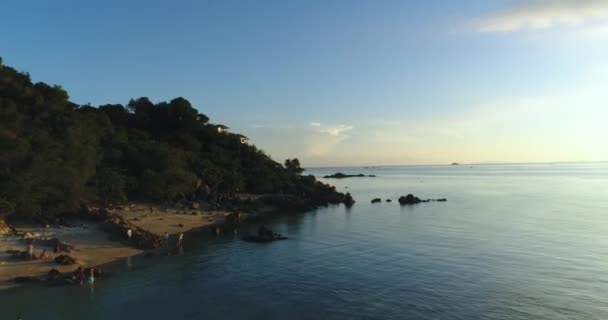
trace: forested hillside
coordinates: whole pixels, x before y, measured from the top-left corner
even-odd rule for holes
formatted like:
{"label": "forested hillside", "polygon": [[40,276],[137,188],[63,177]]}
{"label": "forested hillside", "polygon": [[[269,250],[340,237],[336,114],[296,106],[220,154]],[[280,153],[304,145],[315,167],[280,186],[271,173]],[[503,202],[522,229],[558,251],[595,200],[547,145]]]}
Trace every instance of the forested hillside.
{"label": "forested hillside", "polygon": [[168,102],[154,103],[144,97],[130,100],[126,105],[115,104],[96,107],[71,103],[68,94],[62,87],[32,82],[29,75],[2,64],[0,59],[0,214],[21,216],[52,215],[71,211],[88,202],[104,203],[137,200],[160,202],[239,192],[302,194],[317,192],[311,189],[320,188],[334,191],[309,177],[300,177],[301,169],[297,159],[286,162],[287,168],[274,161],[258,148],[242,141],[243,136],[227,132],[222,132],[184,98],[176,98]]}

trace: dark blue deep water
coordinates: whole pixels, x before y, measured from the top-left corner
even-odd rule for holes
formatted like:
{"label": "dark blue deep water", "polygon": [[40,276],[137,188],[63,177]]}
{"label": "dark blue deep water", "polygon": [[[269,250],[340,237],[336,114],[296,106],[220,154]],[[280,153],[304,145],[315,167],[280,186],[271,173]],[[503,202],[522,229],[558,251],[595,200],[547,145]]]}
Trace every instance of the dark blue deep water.
{"label": "dark blue deep water", "polygon": [[[318,175],[339,171],[355,173],[376,174],[377,178],[357,178],[329,181],[342,191],[350,191],[358,202],[351,210],[336,206],[302,214],[276,217],[266,223],[292,239],[270,244],[244,243],[232,234],[213,238],[190,233],[183,254],[139,260],[118,263],[114,277],[97,284],[95,288],[24,288],[0,292],[0,319],[15,319],[19,313],[25,319],[404,319],[548,319],[608,319],[608,164],[556,164],[542,165],[426,166],[316,169],[309,172]],[[399,207],[397,196],[412,193],[422,198],[448,197],[448,202]],[[374,197],[394,199],[392,203],[369,204]]]}

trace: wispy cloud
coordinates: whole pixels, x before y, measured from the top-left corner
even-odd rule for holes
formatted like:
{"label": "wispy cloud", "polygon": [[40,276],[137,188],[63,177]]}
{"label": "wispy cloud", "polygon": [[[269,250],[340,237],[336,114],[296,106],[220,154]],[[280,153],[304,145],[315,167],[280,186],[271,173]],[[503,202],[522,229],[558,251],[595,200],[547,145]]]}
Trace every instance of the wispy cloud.
{"label": "wispy cloud", "polygon": [[308,154],[311,156],[316,157],[325,155],[329,153],[339,144],[343,141],[349,138],[348,132],[352,131],[355,126],[342,124],[332,125],[327,125],[317,122],[311,122],[310,125],[314,131],[309,143]]}
{"label": "wispy cloud", "polygon": [[502,11],[472,20],[477,31],[485,33],[498,32],[511,32],[525,30],[532,30],[545,29],[563,26],[575,27],[588,26],[599,22],[604,23],[608,22],[608,1],[604,0],[537,0],[531,1],[520,2]]}
{"label": "wispy cloud", "polygon": [[347,125],[339,125],[335,126],[331,126],[323,127],[319,126],[319,128],[318,132],[326,134],[335,137],[345,136],[345,134],[349,131],[353,129],[353,126]]}

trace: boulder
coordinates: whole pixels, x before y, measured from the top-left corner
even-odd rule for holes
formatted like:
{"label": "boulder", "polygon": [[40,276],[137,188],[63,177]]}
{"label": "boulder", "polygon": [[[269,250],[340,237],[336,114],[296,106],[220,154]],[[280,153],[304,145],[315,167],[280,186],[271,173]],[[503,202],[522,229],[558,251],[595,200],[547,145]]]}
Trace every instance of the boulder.
{"label": "boulder", "polygon": [[382,200],[379,198],[375,198],[371,200],[371,203],[380,203]]}
{"label": "boulder", "polygon": [[386,202],[392,202],[392,200],[390,199],[386,199]]}
{"label": "boulder", "polygon": [[401,205],[408,205],[417,204],[423,201],[411,194],[409,194],[405,196],[401,196],[398,200]]}
{"label": "boulder", "polygon": [[47,281],[56,281],[60,279],[61,277],[61,273],[56,269],[52,269],[48,272],[47,277]]}
{"label": "boulder", "polygon": [[355,202],[355,201],[351,195],[350,193],[346,193],[346,194],[343,201],[346,207],[352,207],[352,206]]}
{"label": "boulder", "polygon": [[375,177],[375,175],[369,175],[367,176],[363,174],[346,174],[339,172],[336,173],[331,175],[327,175],[322,178],[334,178],[339,179],[357,177]]}

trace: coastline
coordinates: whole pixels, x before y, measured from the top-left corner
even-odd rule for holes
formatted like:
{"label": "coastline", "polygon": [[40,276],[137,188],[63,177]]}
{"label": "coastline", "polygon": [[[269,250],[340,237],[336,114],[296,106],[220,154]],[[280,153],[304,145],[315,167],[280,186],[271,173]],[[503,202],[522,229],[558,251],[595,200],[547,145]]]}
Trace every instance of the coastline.
{"label": "coastline", "polygon": [[[45,226],[19,225],[13,226],[14,232],[0,235],[0,291],[30,285],[45,285],[45,278],[51,270],[55,269],[63,275],[71,274],[78,266],[92,266],[104,268],[126,258],[139,256],[156,255],[164,251],[160,239],[164,231],[170,234],[169,245],[175,245],[176,235],[182,232],[188,236],[206,229],[210,232],[217,228],[223,229],[233,223],[232,218],[237,212],[218,210],[207,210],[175,207],[169,208],[143,203],[131,203],[112,210],[102,209],[110,217],[120,216],[122,219],[116,223],[127,223],[136,230],[131,241],[127,240],[126,235],[116,234],[116,228],[108,228],[108,220],[102,221],[75,219],[69,221],[70,226]],[[6,250],[24,251],[31,238],[36,238],[35,254],[39,255],[45,248],[51,259],[20,260],[12,257]],[[54,261],[53,244],[56,239],[73,248],[68,252],[61,252],[76,258],[77,264],[61,265]],[[145,232],[147,238],[153,237],[153,245],[139,243],[134,241],[138,233]],[[18,277],[34,278],[33,280],[19,283],[13,280]],[[245,214],[242,218],[251,217],[251,214]]]}

